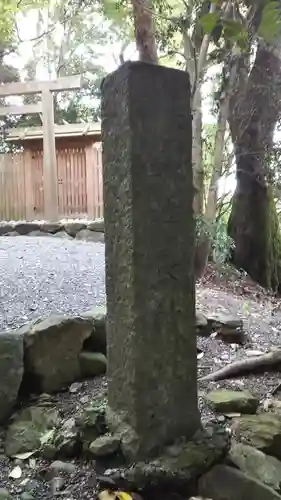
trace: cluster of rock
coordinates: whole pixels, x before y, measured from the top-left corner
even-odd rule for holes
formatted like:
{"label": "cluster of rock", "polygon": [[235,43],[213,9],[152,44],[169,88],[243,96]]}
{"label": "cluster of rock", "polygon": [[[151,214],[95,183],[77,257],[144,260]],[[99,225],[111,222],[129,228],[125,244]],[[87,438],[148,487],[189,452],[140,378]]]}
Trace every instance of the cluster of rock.
{"label": "cluster of rock", "polygon": [[185,491],[186,495],[198,494],[203,498],[211,498],[217,500],[239,500],[243,498],[265,500],[281,500],[281,421],[280,404],[276,403],[276,411],[256,414],[259,403],[258,399],[248,391],[232,391],[221,389],[212,391],[206,395],[206,401],[214,410],[231,418],[233,433],[231,437],[220,424],[208,422],[189,442],[179,442],[165,449],[157,459],[126,466],[122,451],[122,439],[109,431],[106,421],[106,401],[102,399],[94,401],[76,415],[63,419],[52,403],[49,395],[42,395],[36,404],[21,410],[16,414],[7,428],[4,440],[4,452],[9,458],[20,460],[39,455],[51,462],[47,473],[51,475],[56,471],[56,477],[62,473],[73,474],[76,465],[69,461],[78,457],[93,460],[107,468],[104,475],[125,491],[143,491],[143,496],[163,488],[167,491]]}
{"label": "cluster of rock", "polygon": [[8,222],[2,222],[0,225],[0,236],[17,236],[22,235],[27,236],[52,236],[60,238],[83,240],[97,242],[104,242],[104,225],[103,221],[95,221],[83,222],[78,221],[74,222],[56,222],[52,223],[44,222],[16,222],[12,223]]}
{"label": "cluster of rock", "polygon": [[74,381],[89,377],[97,376],[106,372],[106,360],[105,307],[96,307],[78,316],[55,315],[45,319],[36,320],[14,331],[0,333],[0,423],[8,416],[19,395],[27,396],[32,393],[50,393],[62,390]]}
{"label": "cluster of rock", "polygon": [[230,343],[244,344],[247,340],[247,336],[243,328],[243,321],[241,318],[225,313],[221,312],[213,314],[204,314],[198,310],[196,313],[196,332],[198,336],[208,336],[213,333],[215,334],[217,339],[225,341],[226,343]]}
{"label": "cluster of rock", "polygon": [[[0,422],[5,419],[15,404],[19,393],[25,395],[32,393],[50,393],[62,390],[70,383],[84,378],[97,376],[106,372],[106,307],[100,306],[89,310],[78,316],[53,315],[47,318],[36,320],[16,330],[0,333]],[[215,330],[219,338],[238,343],[245,339],[242,327],[242,321],[229,316],[221,315],[207,317],[197,312],[196,321],[198,335],[208,335]]]}
{"label": "cluster of rock", "polygon": [[125,482],[126,487],[131,489],[153,487],[171,488],[175,491],[182,487],[190,494],[199,494],[201,498],[217,500],[239,500],[243,499],[254,500],[281,500],[281,405],[279,400],[272,401],[272,411],[257,413],[259,400],[248,391],[239,391],[220,389],[210,392],[205,397],[206,401],[214,411],[224,414],[226,419],[231,423],[231,432],[227,441],[222,424],[216,424],[206,423],[204,431],[198,434],[193,441],[168,448],[165,454],[152,462],[137,464],[126,470],[113,472],[112,476]]}
{"label": "cluster of rock", "polygon": [[[89,405],[70,417],[63,418],[53,402],[50,394],[61,390],[78,380],[103,374],[106,370],[106,307],[96,307],[77,317],[55,316],[35,321],[13,332],[5,332],[0,335],[0,417],[6,424],[3,440],[3,452],[6,456],[18,461],[29,455],[42,457],[50,462],[50,471],[56,470],[56,475],[74,473],[75,465],[71,461],[81,457],[99,462],[109,467],[105,474],[117,484],[130,491],[164,488],[176,492],[182,487],[187,495],[198,494],[202,497],[220,500],[239,500],[247,495],[249,499],[281,500],[281,404],[272,404],[269,412],[256,413],[259,407],[259,400],[248,391],[213,390],[205,395],[205,400],[214,412],[222,414],[217,421],[204,423],[204,428],[197,433],[192,441],[178,443],[169,447],[155,460],[124,466],[125,462],[122,436],[111,433],[106,420],[106,400],[90,401]],[[209,335],[213,332],[227,342],[245,342],[242,320],[221,314],[207,316],[197,312],[196,317],[197,335]],[[20,394],[27,395],[35,392],[41,394],[36,403],[17,411],[7,425],[7,419]],[[0,498],[11,499],[10,493],[3,489]],[[232,433],[226,432],[231,427]]]}
{"label": "cluster of rock", "polygon": [[118,451],[120,443],[120,438],[110,434],[107,428],[105,416],[105,400],[92,403],[79,414],[73,417],[62,419],[57,409],[52,404],[50,395],[44,394],[39,399],[36,405],[27,407],[17,413],[8,427],[4,441],[4,451],[7,456],[12,458],[28,452],[36,453],[47,459],[64,458],[71,459],[83,455],[90,458],[110,456]]}
{"label": "cluster of rock", "polygon": [[199,490],[200,494],[219,500],[237,500],[242,498],[268,500],[281,499],[281,402],[277,399],[272,399],[269,406],[269,411],[262,411],[256,414],[260,401],[248,391],[237,391],[220,389],[212,391],[205,396],[206,401],[216,411],[224,414],[227,418],[231,418],[231,427],[234,438],[229,451],[223,463],[216,466],[199,480]]}

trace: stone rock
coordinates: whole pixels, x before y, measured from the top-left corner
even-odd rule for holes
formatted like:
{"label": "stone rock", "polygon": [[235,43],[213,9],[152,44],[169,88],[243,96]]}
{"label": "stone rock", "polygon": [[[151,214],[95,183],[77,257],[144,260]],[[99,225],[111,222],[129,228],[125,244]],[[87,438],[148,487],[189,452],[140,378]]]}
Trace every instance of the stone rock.
{"label": "stone rock", "polygon": [[44,223],[40,224],[40,231],[47,233],[54,234],[58,232],[62,229],[62,227],[61,223],[57,223],[53,222],[55,223]]}
{"label": "stone rock", "polygon": [[106,306],[95,306],[81,314],[81,317],[92,322],[92,331],[90,336],[85,342],[84,346],[85,350],[95,352],[100,352],[106,354],[107,345],[106,338],[106,315],[107,313]]}
{"label": "stone rock", "polygon": [[235,329],[231,327],[224,326],[222,325],[216,329],[217,336],[216,337],[217,340],[221,340],[227,343],[232,344],[236,344],[243,345],[247,342],[248,338],[248,336],[245,331],[239,328]]}
{"label": "stone rock", "polygon": [[41,456],[48,460],[53,460],[58,454],[56,447],[52,444],[51,443],[47,443],[43,445],[40,451]]}
{"label": "stone rock", "polygon": [[21,236],[19,235],[20,234],[15,231],[10,231],[12,232],[8,232],[4,234],[4,236],[15,237]]}
{"label": "stone rock", "polygon": [[54,232],[53,237],[59,238],[72,240],[73,239],[69,234],[64,231],[59,231],[55,233]]}
{"label": "stone rock", "polygon": [[207,320],[210,326],[213,328],[224,326],[234,329],[239,328],[243,329],[243,321],[241,318],[237,317],[231,315],[226,313],[221,313],[220,312],[210,315],[208,315]]}
{"label": "stone rock", "polygon": [[82,230],[86,229],[86,224],[81,222],[73,222],[71,223],[67,223],[63,224],[64,229],[67,234],[74,238],[76,237],[77,233],[78,233]]}
{"label": "stone rock", "polygon": [[8,427],[4,442],[5,454],[10,457],[16,454],[37,450],[41,447],[41,443],[49,431],[53,430],[60,422],[58,411],[52,408],[37,406],[31,406],[20,411]]}
{"label": "stone rock", "polygon": [[89,445],[89,452],[95,456],[98,457],[105,457],[113,454],[117,452],[120,446],[120,440],[121,439],[116,436],[108,434],[99,437]]}
{"label": "stone rock", "polygon": [[107,364],[107,360],[105,355],[101,353],[97,353],[85,351],[82,351],[79,355],[79,359],[81,374],[82,377],[94,377],[106,373]]}
{"label": "stone rock", "polygon": [[35,500],[33,495],[32,494],[32,493],[25,491],[23,492],[22,492],[20,496],[20,500]]}
{"label": "stone rock", "polygon": [[3,422],[9,415],[16,401],[23,376],[24,369],[23,362],[23,336],[16,332],[0,333],[0,422]]}
{"label": "stone rock", "polygon": [[13,497],[12,496],[6,488],[0,488],[0,500],[12,500]]}
{"label": "stone rock", "polygon": [[281,500],[281,496],[273,489],[258,480],[248,476],[239,470],[233,468],[226,465],[217,465],[199,479],[198,488],[200,495],[217,500]]}
{"label": "stone rock", "polygon": [[26,385],[29,383],[33,385],[34,390],[41,392],[52,392],[60,390],[80,377],[80,368],[78,355],[82,349],[84,341],[91,335],[92,329],[92,323],[79,317],[68,317],[57,315],[53,315],[46,319],[33,322],[21,329],[24,335],[25,357],[25,369]]}
{"label": "stone rock", "polygon": [[53,477],[50,482],[50,487],[52,496],[54,497],[61,494],[62,492],[61,490],[64,488],[65,484],[65,479],[62,477]]}
{"label": "stone rock", "polygon": [[47,479],[51,479],[54,477],[58,476],[59,473],[64,473],[70,475],[74,473],[76,469],[76,465],[70,462],[65,462],[58,460],[56,460],[50,464],[47,474]]}
{"label": "stone rock", "polygon": [[0,500],[12,500],[13,497],[12,496],[6,488],[0,488]]}
{"label": "stone rock", "polygon": [[281,460],[281,415],[267,412],[269,413],[263,413],[256,415],[245,415],[233,420],[232,424],[232,428],[239,440],[242,439],[246,441],[250,445],[260,450]]}
{"label": "stone rock", "polygon": [[87,229],[91,231],[104,232],[104,221],[102,220],[100,221],[94,221],[88,222],[87,227]]}
{"label": "stone rock", "polygon": [[210,334],[211,332],[211,330],[208,324],[208,322],[206,316],[202,313],[198,311],[196,311],[196,331],[197,335],[206,336]]}
{"label": "stone rock", "polygon": [[25,222],[23,223],[16,223],[14,227],[14,229],[18,234],[22,235],[26,235],[33,231],[37,231],[40,230],[40,226],[39,224],[30,222],[31,223]]}
{"label": "stone rock", "polygon": [[48,236],[48,233],[44,232],[40,230],[35,230],[28,233],[28,236],[33,236],[37,237]]}
{"label": "stone rock", "polygon": [[208,321],[205,315],[199,311],[196,311],[196,326],[199,327],[206,327],[208,325]]}
{"label": "stone rock", "polygon": [[220,429],[210,425],[213,432],[200,431],[196,433],[193,440],[179,444],[177,453],[166,453],[154,460],[150,461],[136,463],[128,468],[122,469],[121,467],[109,474],[110,478],[117,482],[122,481],[122,486],[128,489],[124,491],[149,490],[159,491],[160,487],[164,492],[166,488],[174,492],[184,489],[186,495],[190,487],[194,489],[194,484],[200,476],[209,470],[213,465],[223,460],[227,454],[230,443],[229,436]]}
{"label": "stone rock", "polygon": [[274,457],[265,454],[261,451],[248,445],[240,443],[239,444],[233,443],[228,456],[229,461],[250,477],[254,478],[261,481],[265,484],[276,490],[280,493],[281,477],[281,462]]}
{"label": "stone rock", "polygon": [[236,390],[220,389],[216,389],[212,391],[205,395],[205,399],[210,406],[216,411],[223,413],[230,413],[234,412],[241,413],[252,414],[256,413],[259,403],[259,399],[254,396],[247,390]]}
{"label": "stone rock", "polygon": [[88,229],[82,229],[81,231],[77,232],[76,237],[77,240],[82,240],[96,242],[104,242],[104,233],[99,232],[95,231],[92,231]]}
{"label": "stone rock", "polygon": [[208,324],[211,329],[217,332],[217,338],[224,341],[228,343],[232,343],[243,344],[247,341],[247,336],[243,329],[243,323],[242,319],[233,316],[228,314],[222,313],[217,313],[211,316],[208,316]]}
{"label": "stone rock", "polygon": [[10,224],[0,223],[0,236],[6,235],[7,233],[15,231],[14,230],[14,225]]}

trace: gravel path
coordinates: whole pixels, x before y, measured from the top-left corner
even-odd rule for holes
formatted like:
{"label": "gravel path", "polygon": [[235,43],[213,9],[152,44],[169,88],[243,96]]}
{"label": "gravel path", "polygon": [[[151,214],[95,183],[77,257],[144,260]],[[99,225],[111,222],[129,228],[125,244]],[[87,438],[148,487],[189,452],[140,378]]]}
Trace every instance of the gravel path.
{"label": "gravel path", "polygon": [[67,240],[51,237],[20,237],[1,237],[0,242],[0,331],[18,327],[33,319],[53,313],[80,313],[96,304],[100,305],[105,303],[104,262],[104,244],[100,243]]}

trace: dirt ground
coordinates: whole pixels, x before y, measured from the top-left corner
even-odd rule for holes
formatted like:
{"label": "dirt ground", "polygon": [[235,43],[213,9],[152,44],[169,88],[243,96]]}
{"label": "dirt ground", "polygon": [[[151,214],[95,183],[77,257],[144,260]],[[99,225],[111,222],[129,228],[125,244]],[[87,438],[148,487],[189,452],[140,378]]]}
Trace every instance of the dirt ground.
{"label": "dirt ground", "polygon": [[[231,344],[227,344],[213,336],[206,338],[199,337],[197,343],[203,353],[198,361],[198,377],[205,375],[235,360],[243,358],[281,346],[281,300],[274,297],[247,278],[232,270],[226,270],[220,276],[213,267],[209,266],[206,276],[196,285],[197,308],[204,313],[226,312],[239,317],[243,320],[245,330],[248,335],[248,342],[243,346]],[[46,471],[49,465],[46,461],[39,459],[20,461],[22,473],[21,477],[17,479],[9,478],[9,474],[19,462],[11,460],[0,454],[0,487],[6,487],[15,499],[26,500],[38,499],[47,500],[55,497],[67,500],[89,500],[95,497],[97,484],[95,462],[72,461],[75,465],[75,472],[65,478],[61,488],[55,491],[51,484],[46,478]],[[218,418],[205,406],[202,395],[209,390],[218,387],[249,389],[253,394],[259,397],[261,409],[276,387],[281,381],[281,373],[276,372],[255,375],[218,382],[199,382],[199,404],[203,420]],[[107,387],[106,378],[97,379],[71,385],[69,390],[50,397],[50,403],[59,410],[63,417],[76,416],[96,398],[102,398],[106,396]],[[32,483],[34,487],[31,496],[26,493],[26,485]]]}
{"label": "dirt ground", "polygon": [[[197,283],[196,293],[197,308],[204,313],[225,312],[242,319],[247,338],[245,345],[228,344],[212,336],[205,338],[198,338],[197,345],[203,352],[202,358],[198,360],[198,378],[225,366],[234,361],[267,352],[275,348],[281,347],[281,299],[274,296],[251,281],[248,277],[241,275],[232,269],[226,270],[222,275],[218,275],[213,267],[209,266],[208,271],[201,283]],[[204,413],[203,403],[200,394],[217,387],[234,388],[244,388],[249,390],[260,399],[261,404],[266,400],[281,381],[281,373],[275,372],[258,375],[249,375],[245,377],[216,382],[199,382],[199,397],[201,409]]]}

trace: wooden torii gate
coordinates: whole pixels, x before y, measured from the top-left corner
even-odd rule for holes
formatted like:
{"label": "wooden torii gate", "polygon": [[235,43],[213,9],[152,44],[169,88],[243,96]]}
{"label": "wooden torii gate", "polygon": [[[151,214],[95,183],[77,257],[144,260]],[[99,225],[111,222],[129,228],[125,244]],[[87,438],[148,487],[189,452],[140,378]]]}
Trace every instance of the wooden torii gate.
{"label": "wooden torii gate", "polygon": [[54,124],[54,111],[53,92],[57,92],[69,90],[74,90],[82,88],[84,83],[81,76],[64,77],[51,81],[34,81],[9,83],[0,85],[0,98],[4,97],[13,96],[28,95],[41,93],[41,101],[35,104],[16,106],[8,106],[0,107],[0,116],[15,115],[25,115],[42,113],[43,129],[43,174],[44,196],[44,211],[49,221],[55,221],[59,220],[58,199],[57,172],[56,152]]}

